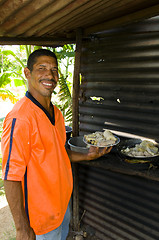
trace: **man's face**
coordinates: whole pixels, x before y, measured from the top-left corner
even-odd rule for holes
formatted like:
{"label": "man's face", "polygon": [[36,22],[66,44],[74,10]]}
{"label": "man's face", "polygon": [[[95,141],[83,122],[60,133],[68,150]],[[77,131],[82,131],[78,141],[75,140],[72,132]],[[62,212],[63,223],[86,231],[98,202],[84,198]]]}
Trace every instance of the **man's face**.
{"label": "man's face", "polygon": [[32,72],[27,68],[25,68],[24,72],[26,77],[28,81],[28,89],[31,94],[35,97],[39,97],[41,96],[46,97],[50,97],[53,91],[57,84],[58,78],[58,69],[56,61],[56,59],[50,56],[41,56],[36,58],[36,62],[33,66],[33,68]]}

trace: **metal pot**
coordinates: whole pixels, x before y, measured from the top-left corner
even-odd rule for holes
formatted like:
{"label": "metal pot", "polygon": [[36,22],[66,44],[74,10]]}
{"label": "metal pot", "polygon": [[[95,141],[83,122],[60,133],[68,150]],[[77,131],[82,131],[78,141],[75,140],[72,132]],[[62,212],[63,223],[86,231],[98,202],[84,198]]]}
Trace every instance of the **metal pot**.
{"label": "metal pot", "polygon": [[78,137],[73,137],[68,140],[68,145],[69,145],[71,150],[76,152],[87,153],[88,153],[89,149],[89,148],[83,141],[83,136],[76,136]]}
{"label": "metal pot", "polygon": [[67,141],[70,139],[72,131],[72,128],[69,126],[65,126],[66,132]]}

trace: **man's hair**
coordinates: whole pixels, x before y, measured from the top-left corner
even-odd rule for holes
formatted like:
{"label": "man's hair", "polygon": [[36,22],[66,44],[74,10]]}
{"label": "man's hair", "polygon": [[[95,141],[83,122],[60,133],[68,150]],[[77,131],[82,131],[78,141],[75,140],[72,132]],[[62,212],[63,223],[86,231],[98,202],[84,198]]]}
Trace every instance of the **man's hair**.
{"label": "man's hair", "polygon": [[46,49],[39,49],[37,50],[36,50],[30,54],[27,62],[27,68],[31,71],[33,70],[33,66],[36,62],[36,59],[41,56],[49,56],[55,58],[57,64],[58,66],[57,58],[55,54],[51,51]]}

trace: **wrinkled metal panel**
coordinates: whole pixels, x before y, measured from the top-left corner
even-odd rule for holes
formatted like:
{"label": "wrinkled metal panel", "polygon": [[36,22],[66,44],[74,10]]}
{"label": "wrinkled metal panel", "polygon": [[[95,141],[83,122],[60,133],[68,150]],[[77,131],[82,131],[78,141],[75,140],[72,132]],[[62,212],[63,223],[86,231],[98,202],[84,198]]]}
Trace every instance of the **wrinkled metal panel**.
{"label": "wrinkled metal panel", "polygon": [[81,72],[82,76],[82,81],[80,97],[80,106],[79,110],[80,114],[80,135],[105,128],[116,131],[119,131],[121,135],[128,133],[159,140],[159,82],[159,26],[159,17],[154,20],[153,19],[134,25],[128,27],[127,34],[125,29],[121,29],[112,33],[108,33],[104,35],[98,35],[87,42],[83,43]]}
{"label": "wrinkled metal panel", "polygon": [[88,166],[80,165],[79,172],[79,182],[80,204],[81,217],[83,213],[85,213],[81,223],[87,226],[86,227],[87,232],[94,237],[95,235],[98,239],[105,240],[157,240],[159,236],[159,187],[158,182],[142,178],[115,173],[101,169]]}

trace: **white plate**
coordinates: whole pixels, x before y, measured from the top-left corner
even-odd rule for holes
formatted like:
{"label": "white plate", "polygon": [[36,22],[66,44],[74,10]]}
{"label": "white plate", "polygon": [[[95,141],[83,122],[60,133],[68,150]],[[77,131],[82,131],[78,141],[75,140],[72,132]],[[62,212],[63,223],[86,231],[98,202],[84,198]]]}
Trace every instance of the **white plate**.
{"label": "white plate", "polygon": [[102,146],[100,146],[88,143],[85,139],[85,137],[83,137],[84,144],[85,143],[88,145],[98,147],[108,147],[116,145],[120,142],[120,138],[114,135],[112,135],[116,138],[116,142],[115,143]]}

